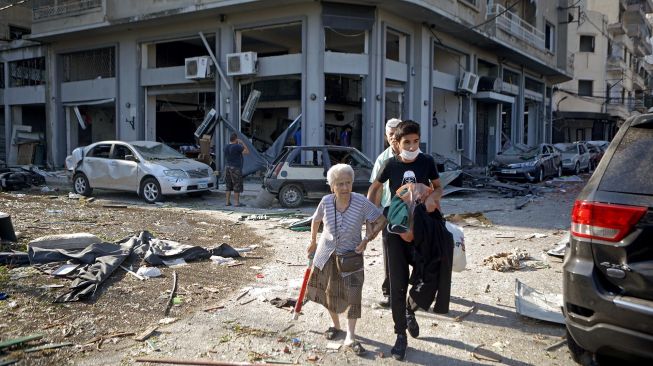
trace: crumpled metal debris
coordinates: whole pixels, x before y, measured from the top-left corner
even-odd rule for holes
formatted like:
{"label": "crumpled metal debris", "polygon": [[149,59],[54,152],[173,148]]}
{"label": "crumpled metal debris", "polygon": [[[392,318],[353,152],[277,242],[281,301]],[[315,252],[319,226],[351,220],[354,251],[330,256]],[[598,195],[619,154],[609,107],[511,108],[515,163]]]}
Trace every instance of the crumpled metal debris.
{"label": "crumpled metal debris", "polygon": [[483,264],[487,265],[493,270],[503,272],[517,270],[521,269],[525,267],[521,262],[522,260],[526,260],[531,258],[529,254],[524,250],[516,248],[511,252],[504,252],[498,253],[488,257],[483,260]]}
{"label": "crumpled metal debris", "polygon": [[562,311],[563,301],[561,294],[546,294],[524,284],[515,278],[515,307],[518,314],[532,318],[561,324],[565,324],[565,319]]}

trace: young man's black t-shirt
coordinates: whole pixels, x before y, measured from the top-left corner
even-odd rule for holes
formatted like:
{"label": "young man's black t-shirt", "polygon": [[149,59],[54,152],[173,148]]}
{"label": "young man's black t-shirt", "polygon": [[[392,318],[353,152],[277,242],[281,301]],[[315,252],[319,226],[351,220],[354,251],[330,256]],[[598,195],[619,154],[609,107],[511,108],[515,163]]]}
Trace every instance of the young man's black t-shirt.
{"label": "young man's black t-shirt", "polygon": [[407,183],[422,183],[430,187],[432,180],[438,179],[439,177],[433,157],[420,153],[416,159],[410,163],[400,162],[399,157],[395,156],[389,159],[382,172],[378,176],[377,181],[384,184],[388,179],[390,182],[390,191],[393,196],[401,186]]}

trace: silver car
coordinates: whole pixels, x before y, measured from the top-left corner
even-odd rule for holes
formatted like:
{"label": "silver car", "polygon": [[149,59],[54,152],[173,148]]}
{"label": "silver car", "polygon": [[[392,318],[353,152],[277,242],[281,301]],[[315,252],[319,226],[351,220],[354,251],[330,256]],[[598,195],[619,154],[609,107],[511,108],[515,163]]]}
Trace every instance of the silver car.
{"label": "silver car", "polygon": [[206,164],[187,158],[167,145],[151,141],[136,141],[132,142],[112,141],[101,141],[87,146],[74,149],[71,156],[67,157],[66,162],[67,168],[73,171],[73,189],[75,193],[86,196],[90,195],[95,188],[137,192],[148,204],[160,201],[163,195],[171,195],[184,194],[199,195],[213,189],[216,184],[216,178],[212,169]]}
{"label": "silver car", "polygon": [[575,142],[571,143],[557,143],[553,146],[561,152],[562,158],[563,170],[571,172],[576,175],[580,174],[581,171],[587,170],[588,173],[591,169],[590,154],[585,144],[581,142]]}

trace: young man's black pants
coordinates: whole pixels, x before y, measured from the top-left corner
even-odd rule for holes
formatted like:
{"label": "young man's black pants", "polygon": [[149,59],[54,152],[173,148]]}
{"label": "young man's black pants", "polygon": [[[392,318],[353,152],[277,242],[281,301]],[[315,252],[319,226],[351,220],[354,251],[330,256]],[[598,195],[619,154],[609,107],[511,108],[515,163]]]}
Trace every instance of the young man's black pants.
{"label": "young man's black pants", "polygon": [[400,334],[405,335],[407,327],[406,314],[406,307],[407,293],[409,281],[409,265],[413,265],[413,255],[414,247],[412,243],[405,242],[399,235],[387,232],[387,228],[383,229],[383,236],[388,240],[384,240],[386,259],[388,270],[390,297],[390,303],[394,325],[395,334]]}

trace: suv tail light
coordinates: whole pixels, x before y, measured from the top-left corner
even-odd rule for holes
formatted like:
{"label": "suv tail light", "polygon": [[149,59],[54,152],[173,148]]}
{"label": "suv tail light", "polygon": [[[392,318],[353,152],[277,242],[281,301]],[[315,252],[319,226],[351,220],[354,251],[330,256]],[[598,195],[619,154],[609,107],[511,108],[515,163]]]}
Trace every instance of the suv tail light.
{"label": "suv tail light", "polygon": [[578,237],[600,240],[611,242],[618,242],[631,232],[633,227],[642,217],[647,211],[646,207],[620,205],[576,200],[572,213],[571,233]]}

